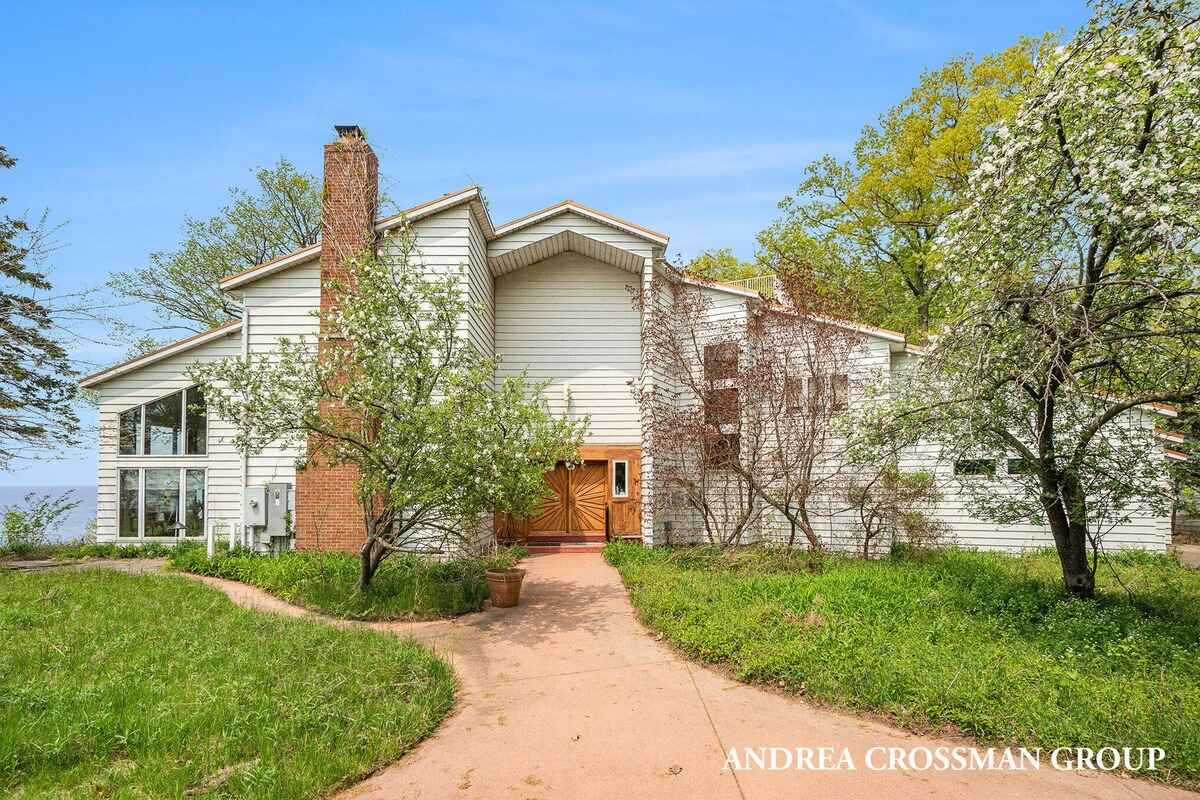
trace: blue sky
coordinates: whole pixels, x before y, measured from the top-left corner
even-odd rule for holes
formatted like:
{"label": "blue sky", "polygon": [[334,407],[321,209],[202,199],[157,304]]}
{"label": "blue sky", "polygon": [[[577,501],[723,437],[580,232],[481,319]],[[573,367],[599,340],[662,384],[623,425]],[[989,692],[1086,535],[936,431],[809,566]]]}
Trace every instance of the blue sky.
{"label": "blue sky", "polygon": [[[63,227],[52,277],[64,289],[101,285],[110,272],[140,265],[148,252],[177,244],[183,215],[210,216],[231,185],[247,185],[252,169],[286,156],[307,171],[319,172],[321,148],[335,122],[361,123],[380,157],[385,189],[398,204],[407,206],[473,182],[483,184],[496,223],[568,197],[671,234],[671,256],[724,245],[750,257],[756,233],[774,218],[778,200],[796,185],[804,165],[824,153],[845,155],[862,126],[905,95],[921,72],[958,53],[996,51],[1023,34],[1075,29],[1088,15],[1083,2],[965,2],[830,0],[820,3],[392,4],[380,11],[349,3],[16,3],[6,10],[0,139],[20,163],[0,177],[8,214],[47,209]],[[94,483],[95,457],[86,449],[54,464],[35,464],[0,476],[0,485]],[[82,364],[102,366],[121,357],[124,347],[84,344],[74,353]],[[130,308],[126,317],[149,320],[147,309]]]}

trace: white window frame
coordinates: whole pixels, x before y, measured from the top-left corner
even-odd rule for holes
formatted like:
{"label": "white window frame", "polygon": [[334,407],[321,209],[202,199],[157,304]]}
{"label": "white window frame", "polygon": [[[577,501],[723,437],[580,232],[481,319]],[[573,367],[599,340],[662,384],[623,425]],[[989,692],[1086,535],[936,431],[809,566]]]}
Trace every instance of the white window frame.
{"label": "white window frame", "polygon": [[[178,500],[182,524],[186,524],[187,471],[201,471],[204,475],[204,491],[203,498],[204,528],[208,523],[209,501],[209,467],[190,464],[177,467],[165,465],[119,466],[117,474],[117,514],[115,530],[115,538],[116,542],[147,541],[169,542],[181,539],[194,540],[203,539],[206,534],[204,530],[196,536],[145,536],[145,472],[149,469],[176,469],[179,473],[179,491]],[[121,471],[138,471],[137,523],[137,536],[122,536],[120,532],[121,528]]]}
{"label": "white window frame", "polygon": [[[118,412],[117,435],[117,458],[180,459],[201,459],[207,457],[210,445],[209,420],[207,400],[205,402],[205,453],[187,454],[187,419],[188,393],[199,386],[191,385],[174,391],[162,396]],[[177,392],[181,394],[181,425],[180,440],[182,452],[174,454],[150,454],[144,452],[145,420],[145,410],[147,405]],[[138,413],[138,422],[134,453],[120,453],[120,417],[126,413],[136,409]]]}
{"label": "white window frame", "polygon": [[[629,498],[630,484],[629,461],[625,459],[612,460],[612,476],[610,482],[610,490],[611,496],[615,499],[625,499]],[[625,471],[625,489],[624,493],[618,493],[616,488],[617,468],[618,464],[624,465]]]}

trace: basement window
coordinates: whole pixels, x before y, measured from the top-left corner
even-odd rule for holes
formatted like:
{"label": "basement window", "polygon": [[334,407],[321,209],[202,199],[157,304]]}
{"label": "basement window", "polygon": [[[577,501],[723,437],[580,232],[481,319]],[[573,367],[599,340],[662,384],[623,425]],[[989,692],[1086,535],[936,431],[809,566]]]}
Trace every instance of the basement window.
{"label": "basement window", "polygon": [[120,538],[175,538],[180,536],[203,537],[206,501],[206,470],[191,468],[146,468],[142,469],[119,469],[118,474],[118,510],[117,533]]}
{"label": "basement window", "polygon": [[629,495],[629,470],[628,461],[624,460],[614,460],[612,463],[612,489],[611,493],[613,498],[627,498]]}
{"label": "basement window", "polygon": [[207,450],[207,412],[205,398],[201,387],[191,387],[119,413],[118,426],[118,455],[172,456],[177,455],[205,455]]}

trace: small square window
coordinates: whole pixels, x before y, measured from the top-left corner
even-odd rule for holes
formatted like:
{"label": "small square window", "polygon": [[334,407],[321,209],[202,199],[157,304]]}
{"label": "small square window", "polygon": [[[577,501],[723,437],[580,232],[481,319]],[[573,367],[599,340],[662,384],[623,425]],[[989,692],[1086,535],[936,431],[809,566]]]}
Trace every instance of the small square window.
{"label": "small square window", "polygon": [[705,462],[709,467],[722,469],[732,467],[740,455],[740,436],[735,433],[724,433],[708,437],[705,442],[705,450],[704,454]]}
{"label": "small square window", "polygon": [[738,342],[730,341],[704,346],[704,373],[706,379],[715,380],[733,378],[737,376],[739,359]]}
{"label": "small square window", "polygon": [[710,391],[707,395],[707,401],[704,408],[705,422],[710,425],[735,424],[739,417],[739,393],[737,388],[728,388]]}
{"label": "small square window", "polygon": [[996,462],[992,459],[965,459],[956,461],[954,465],[954,471],[955,475],[964,476],[994,476],[996,469]]}
{"label": "small square window", "polygon": [[612,462],[613,467],[612,476],[612,496],[615,498],[625,498],[629,496],[629,475],[628,462],[624,460],[616,460]]}

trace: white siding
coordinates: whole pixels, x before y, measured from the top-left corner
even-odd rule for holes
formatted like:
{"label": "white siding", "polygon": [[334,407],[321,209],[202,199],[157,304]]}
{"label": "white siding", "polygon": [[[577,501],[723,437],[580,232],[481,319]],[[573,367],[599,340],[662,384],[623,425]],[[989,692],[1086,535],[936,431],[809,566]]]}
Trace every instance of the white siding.
{"label": "white siding", "polygon": [[[261,279],[244,287],[242,297],[246,310],[244,321],[250,354],[255,355],[277,353],[279,338],[315,343],[319,328],[318,312],[320,305],[320,258],[315,258],[287,270]],[[265,448],[262,452],[249,455],[247,461],[247,486],[275,482],[295,484],[295,463],[303,454],[299,447],[277,444]]]}
{"label": "white siding", "polygon": [[591,415],[588,443],[640,443],[640,416],[630,382],[640,378],[640,320],[627,287],[637,284],[639,276],[574,253],[565,253],[495,279],[495,324],[498,380],[527,368],[530,381],[551,381],[544,395],[553,413],[564,413],[563,384],[571,384],[571,402],[568,411],[574,418]]}
{"label": "white siding", "polygon": [[97,538],[101,541],[116,541],[118,470],[122,468],[157,467],[206,468],[206,523],[239,523],[241,498],[240,479],[240,457],[229,440],[233,434],[231,426],[209,414],[207,454],[203,456],[118,456],[117,431],[119,413],[192,385],[184,373],[192,363],[204,363],[228,356],[238,356],[241,350],[241,332],[235,331],[230,334],[110,380],[96,387],[99,403],[99,442],[97,488]]}
{"label": "white siding", "polygon": [[474,215],[469,215],[469,224],[468,296],[472,305],[468,322],[470,339],[481,353],[488,357],[494,356],[495,350],[494,307],[494,280],[487,261],[487,242],[483,231]]}

